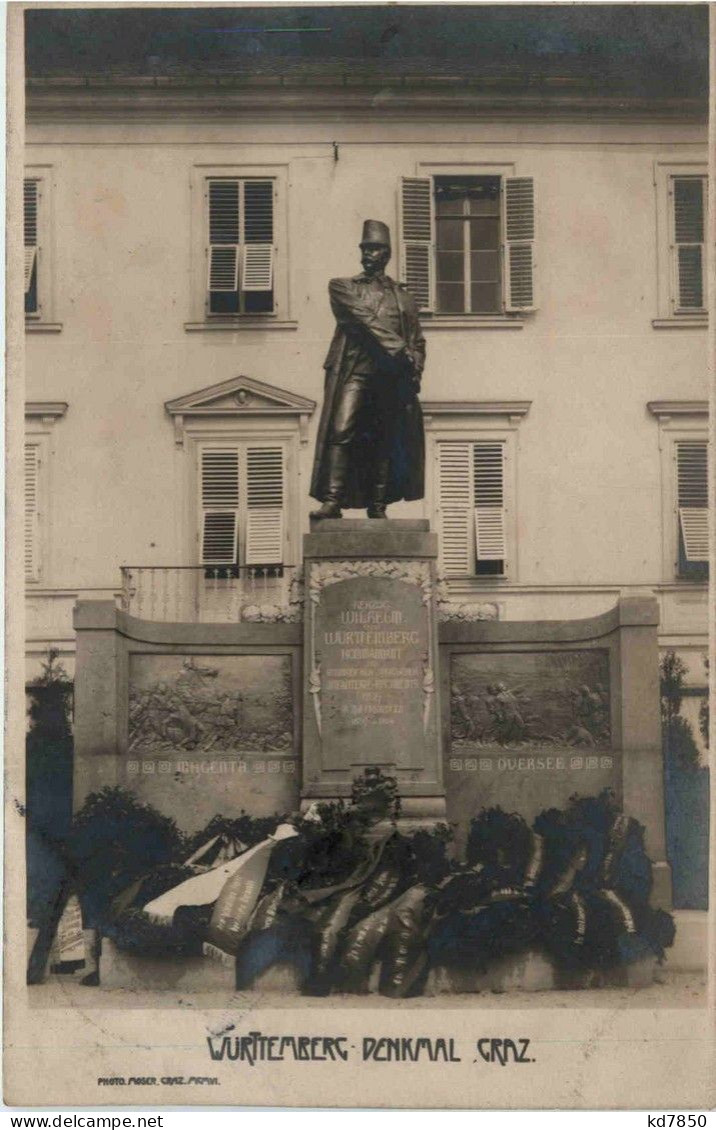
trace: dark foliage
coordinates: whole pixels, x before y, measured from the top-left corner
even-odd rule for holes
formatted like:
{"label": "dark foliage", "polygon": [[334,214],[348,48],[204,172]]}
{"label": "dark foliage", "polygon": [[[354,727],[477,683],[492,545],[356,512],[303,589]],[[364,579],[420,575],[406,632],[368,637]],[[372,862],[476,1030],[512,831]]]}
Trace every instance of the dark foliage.
{"label": "dark foliage", "polygon": [[687,671],[685,664],[674,651],[667,651],[660,660],[660,692],[662,725],[667,728],[671,722],[680,712],[683,697],[684,681]]}
{"label": "dark foliage", "polygon": [[[706,693],[700,704],[699,715],[699,727],[702,738],[706,747],[709,748],[710,732],[710,715],[709,688],[707,687]],[[709,659],[705,657],[704,661],[707,679],[709,678],[710,664]]]}
{"label": "dark foliage", "polygon": [[700,754],[694,738],[693,731],[689,722],[680,716],[676,716],[664,730],[663,737],[666,757],[678,768],[686,770],[697,770],[700,766]]}
{"label": "dark foliage", "polygon": [[204,828],[190,835],[185,836],[183,849],[187,859],[214,837],[223,836],[230,840],[235,840],[249,847],[263,840],[274,831],[278,820],[277,816],[261,817],[253,817],[242,810],[239,816],[232,818],[217,814],[208,823]]}
{"label": "dark foliage", "polygon": [[105,932],[123,951],[148,956],[200,956],[213,907],[179,907],[170,925],[156,924],[140,907],[133,907],[124,911],[114,919],[110,919],[105,928]]}
{"label": "dark foliage", "polygon": [[466,848],[466,860],[468,867],[480,866],[483,880],[492,888],[512,889],[522,885],[532,845],[532,833],[522,817],[514,813],[508,814],[499,808],[491,808],[483,811],[471,821]]}
{"label": "dark foliage", "polygon": [[380,767],[367,767],[362,775],[353,779],[351,794],[351,806],[361,818],[370,823],[384,819],[396,820],[400,814],[400,799],[397,780],[393,776],[384,774]]}
{"label": "dark foliage", "polygon": [[[237,952],[237,984],[244,989],[275,963],[293,966],[305,993],[323,995],[335,990],[366,993],[379,965],[379,990],[388,996],[409,997],[422,992],[432,964],[481,973],[497,960],[539,949],[551,957],[560,969],[579,972],[612,968],[650,954],[661,958],[673,939],[673,919],[648,907],[651,873],[641,825],[622,814],[608,789],[595,797],[572,797],[565,809],[541,812],[531,829],[521,816],[494,808],[479,813],[471,823],[465,864],[447,858],[451,832],[446,825],[403,833],[385,817],[396,812],[392,782],[379,774],[372,780],[360,779],[352,801],[320,804],[294,822],[299,835],[277,842],[251,925]],[[132,953],[188,955],[201,953],[213,907],[180,907],[169,926],[151,922],[141,907],[196,873],[181,862],[215,835],[249,846],[271,835],[279,818],[216,817],[192,838],[182,837],[173,823],[119,788],[91,796],[78,815],[73,833],[73,857],[84,870],[82,891],[119,947]]]}
{"label": "dark foliage", "polygon": [[26,740],[26,770],[27,902],[28,918],[31,924],[41,926],[66,874],[65,842],[72,816],[73,741],[71,726],[72,700],[72,686],[55,650],[50,649],[42,665],[41,675],[27,689],[29,701],[29,728]]}
{"label": "dark foliage", "polygon": [[[697,769],[700,764],[700,756],[690,723],[680,715],[683,698],[687,668],[675,651],[667,651],[660,661],[660,682],[662,729],[662,740],[666,757],[676,766],[686,769]],[[705,707],[701,708],[699,722],[706,741],[708,732],[708,699]]]}
{"label": "dark foliage", "polygon": [[494,960],[525,952],[533,947],[537,940],[537,924],[529,902],[523,898],[507,898],[503,900],[485,901],[465,911],[455,909],[435,919],[426,943],[433,964],[443,965],[464,971],[484,972]]}

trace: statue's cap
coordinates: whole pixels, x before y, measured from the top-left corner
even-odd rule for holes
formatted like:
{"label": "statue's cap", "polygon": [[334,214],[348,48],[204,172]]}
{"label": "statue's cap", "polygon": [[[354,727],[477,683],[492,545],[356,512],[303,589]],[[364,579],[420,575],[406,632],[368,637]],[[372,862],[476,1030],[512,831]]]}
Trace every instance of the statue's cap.
{"label": "statue's cap", "polygon": [[364,221],[361,241],[361,245],[369,243],[382,244],[390,248],[391,246],[389,227],[381,221],[369,219]]}

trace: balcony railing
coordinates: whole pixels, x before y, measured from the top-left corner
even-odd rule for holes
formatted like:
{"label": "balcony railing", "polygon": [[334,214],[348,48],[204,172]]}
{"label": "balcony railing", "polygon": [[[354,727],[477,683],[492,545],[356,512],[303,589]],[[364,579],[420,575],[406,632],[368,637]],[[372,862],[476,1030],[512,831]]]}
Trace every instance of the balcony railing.
{"label": "balcony railing", "polygon": [[122,570],[122,609],[137,618],[163,622],[220,623],[288,621],[301,619],[300,570],[293,566],[244,566],[240,567],[172,566],[124,566]]}

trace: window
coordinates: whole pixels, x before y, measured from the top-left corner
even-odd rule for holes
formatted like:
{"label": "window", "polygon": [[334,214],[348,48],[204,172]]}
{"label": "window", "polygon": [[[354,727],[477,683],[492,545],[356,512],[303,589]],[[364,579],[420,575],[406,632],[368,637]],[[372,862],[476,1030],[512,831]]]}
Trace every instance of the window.
{"label": "window", "polygon": [[289,318],[288,249],[288,165],[233,165],[211,163],[192,166],[191,173],[191,296],[190,317],[183,325],[188,332],[227,332],[261,330],[292,331],[298,324]]}
{"label": "window", "polygon": [[518,436],[521,423],[529,411],[531,402],[511,400],[463,401],[423,401],[427,456],[426,497],[427,513],[432,515],[439,536],[440,568],[444,576],[456,583],[451,587],[460,588],[459,581],[468,581],[468,590],[477,581],[502,584],[506,579],[516,581],[518,572],[517,517],[516,505]]}
{"label": "window", "polygon": [[658,292],[659,316],[653,323],[657,328],[668,326],[686,326],[705,322],[707,310],[707,249],[706,234],[708,184],[704,166],[697,163],[671,164],[657,163],[655,175],[659,237],[658,244]]}
{"label": "window", "polygon": [[54,258],[52,212],[53,171],[51,166],[43,165],[26,166],[23,187],[24,298],[25,328],[26,333],[53,333],[62,331],[62,324],[53,321],[54,309],[53,262]]}
{"label": "window", "polygon": [[703,582],[708,579],[709,534],[708,484],[709,480],[708,401],[674,399],[648,402],[648,410],[659,421],[659,447],[661,460],[663,577],[667,583],[673,580]]}
{"label": "window", "polygon": [[35,179],[25,178],[24,183],[24,292],[25,314],[33,316],[39,315],[40,309],[38,291],[38,223],[39,181]]}
{"label": "window", "polygon": [[500,259],[500,179],[496,177],[468,177],[456,178],[436,177],[434,182],[436,246],[436,307],[438,311],[448,313],[495,313],[502,311],[502,297]]}
{"label": "window", "polygon": [[708,505],[708,449],[706,440],[687,439],[675,441],[677,481],[676,485],[678,521],[678,575],[683,578],[704,579],[708,577],[709,538]]}
{"label": "window", "polygon": [[30,401],[25,404],[24,483],[24,561],[25,581],[31,584],[43,583],[47,584],[51,570],[51,529],[49,503],[51,496],[51,465],[54,458],[54,427],[67,411],[68,403],[59,401],[48,402]]}
{"label": "window", "polygon": [[501,315],[535,310],[535,199],[533,178],[497,174],[467,175],[460,173],[401,179],[399,191],[402,276],[413,293],[420,309],[440,315]]}
{"label": "window", "polygon": [[675,314],[705,312],[705,216],[706,178],[699,176],[672,176],[670,180],[670,209],[673,227],[672,252],[672,271],[673,281],[672,302]]}
{"label": "window", "polygon": [[40,508],[41,475],[43,466],[42,449],[43,445],[41,440],[25,442],[24,451],[24,569],[26,582],[37,582],[41,579],[42,545],[41,541]]}
{"label": "window", "polygon": [[288,577],[286,566],[296,567],[300,559],[302,506],[301,501],[300,455],[309,438],[309,423],[316,402],[279,387],[242,375],[167,401],[164,407],[173,421],[175,447],[184,453],[182,523],[183,562],[186,567],[224,570],[214,577],[220,580],[228,568],[234,577],[242,564],[250,570],[266,567],[273,575],[281,572]]}
{"label": "window", "polygon": [[206,188],[208,241],[207,314],[212,315],[259,314],[274,313],[274,181],[267,179],[227,177],[207,179]]}
{"label": "window", "polygon": [[278,576],[285,561],[285,470],[286,455],[284,445],[248,442],[204,444],[199,447],[200,564],[222,576],[236,576],[241,566],[259,570],[264,574]]}
{"label": "window", "polygon": [[483,439],[474,441],[442,440],[437,442],[438,500],[438,521],[442,558],[442,569],[446,577],[489,576],[504,576],[507,571],[505,504],[505,444],[503,440]]}

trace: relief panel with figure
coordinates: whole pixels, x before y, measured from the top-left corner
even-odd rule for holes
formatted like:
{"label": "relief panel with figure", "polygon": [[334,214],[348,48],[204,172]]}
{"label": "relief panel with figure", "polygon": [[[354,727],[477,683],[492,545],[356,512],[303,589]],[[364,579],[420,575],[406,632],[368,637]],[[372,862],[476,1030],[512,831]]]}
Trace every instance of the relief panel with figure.
{"label": "relief panel with figure", "polygon": [[451,682],[451,737],[453,743],[478,747],[609,748],[611,744],[608,653],[598,650],[560,652],[459,654],[452,657]]}

